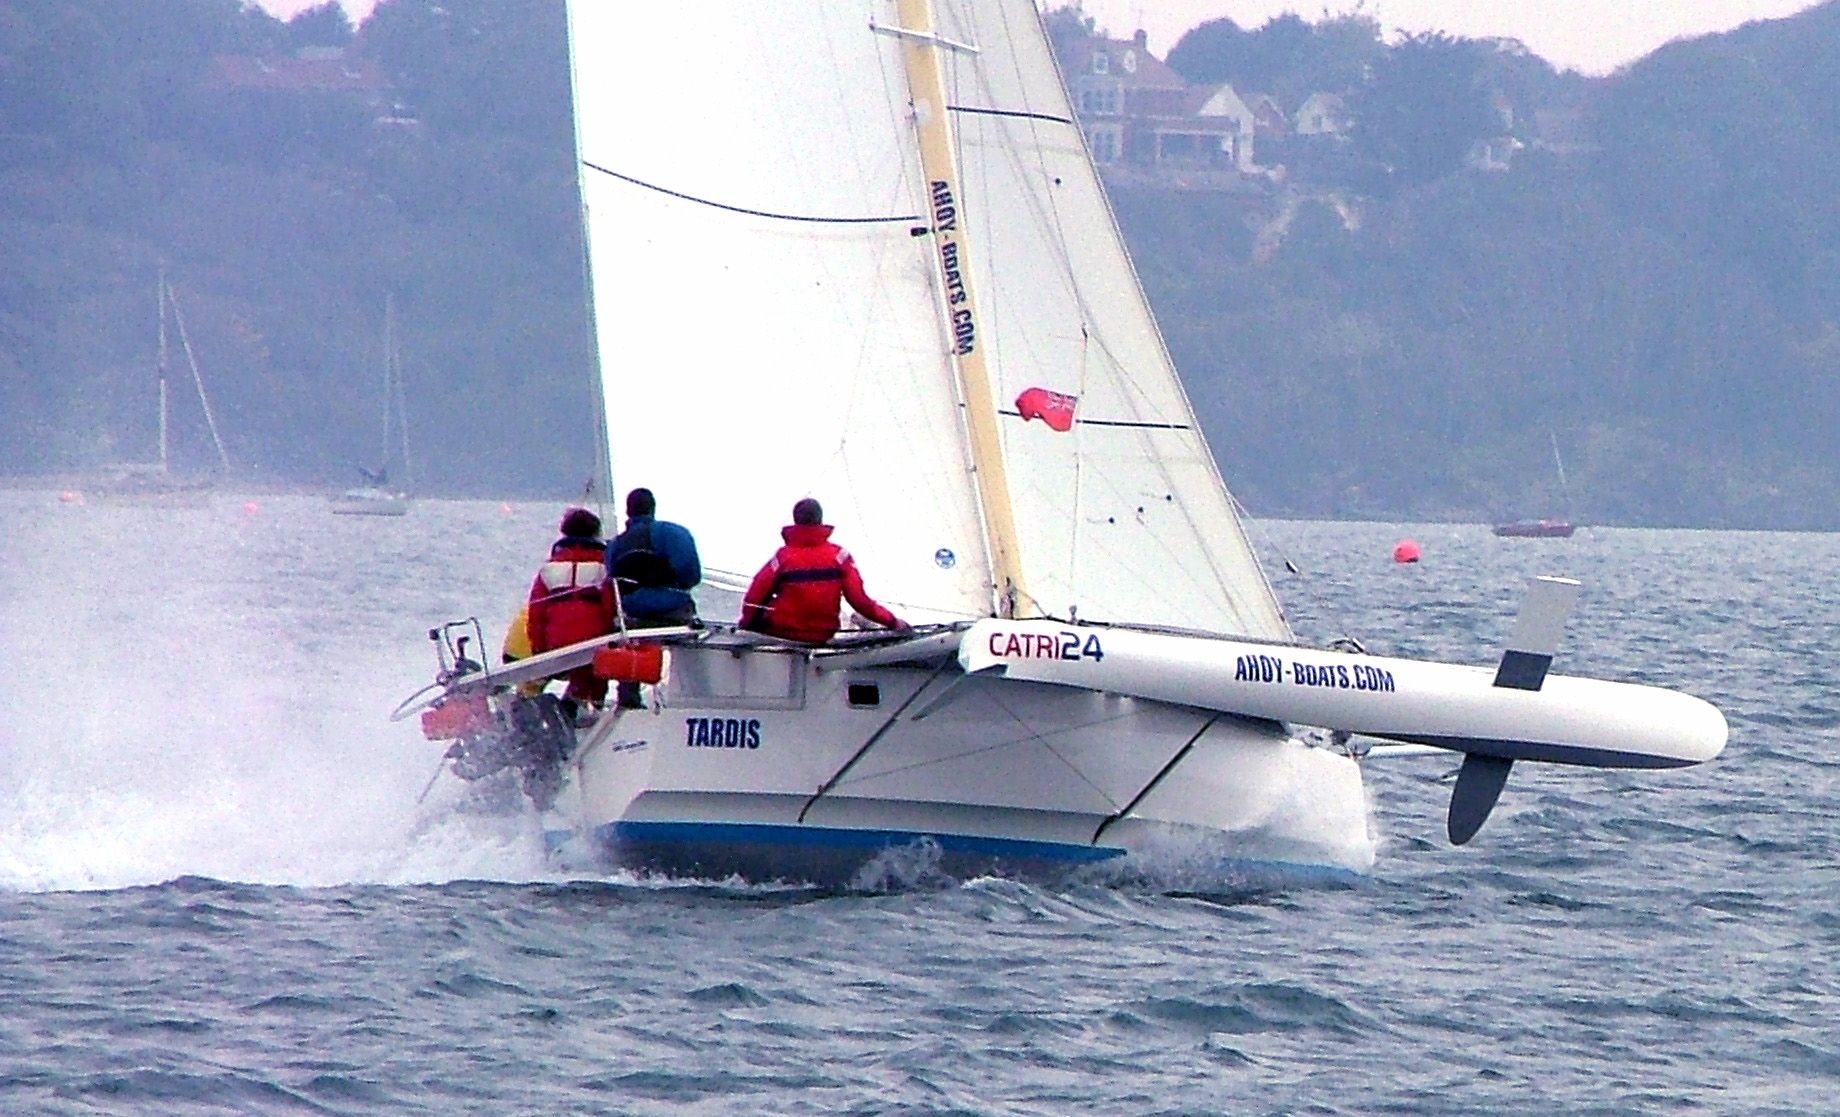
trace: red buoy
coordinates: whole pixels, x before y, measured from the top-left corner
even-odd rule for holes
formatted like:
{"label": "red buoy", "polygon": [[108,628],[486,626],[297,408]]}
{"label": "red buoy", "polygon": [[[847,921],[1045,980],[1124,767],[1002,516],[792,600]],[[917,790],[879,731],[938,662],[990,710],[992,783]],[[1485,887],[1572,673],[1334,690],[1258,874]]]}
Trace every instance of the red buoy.
{"label": "red buoy", "polygon": [[1400,564],[1417,563],[1421,556],[1419,545],[1410,539],[1398,541],[1392,552],[1393,561]]}

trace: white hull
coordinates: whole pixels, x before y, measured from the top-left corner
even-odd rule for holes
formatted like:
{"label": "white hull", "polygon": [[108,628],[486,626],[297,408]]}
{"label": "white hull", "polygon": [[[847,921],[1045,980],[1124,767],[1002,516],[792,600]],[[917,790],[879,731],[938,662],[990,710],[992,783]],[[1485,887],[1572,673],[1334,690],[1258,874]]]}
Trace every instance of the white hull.
{"label": "white hull", "polygon": [[332,498],[332,511],[336,514],[381,516],[404,516],[409,511],[411,500],[408,494],[368,490],[352,490]]}
{"label": "white hull", "polygon": [[753,647],[718,640],[672,650],[670,673],[651,708],[610,712],[582,735],[572,772],[579,794],[577,825],[631,867],[682,875],[869,885],[923,868],[959,877],[988,873],[1042,878],[1084,872],[1158,877],[1204,868],[1212,881],[1228,863],[1360,871],[1372,857],[1359,767],[1350,757],[1292,741],[1278,723],[1233,717],[1198,708],[1057,686],[965,677],[952,662],[833,668],[804,650]]}
{"label": "white hull", "polygon": [[424,731],[436,739],[474,737],[496,694],[594,662],[598,671],[643,670],[642,644],[664,645],[662,677],[647,708],[612,711],[545,755],[564,759],[573,790],[570,826],[631,867],[676,875],[874,886],[937,869],[951,876],[994,874],[1049,878],[1089,872],[1101,877],[1218,883],[1234,866],[1363,870],[1373,858],[1358,760],[1340,747],[1312,747],[1289,734],[1290,724],[1376,737],[1465,754],[1450,804],[1450,840],[1462,845],[1480,829],[1516,761],[1617,768],[1679,768],[1715,758],[1728,737],[1723,715],[1700,699],[1654,687],[1546,675],[1543,633],[1560,623],[1576,583],[1538,583],[1498,670],[1151,630],[993,619],[896,638],[861,633],[819,650],[725,629],[686,627],[592,640],[498,667],[452,674],[456,646],[449,643],[438,684],[405,702],[396,716],[424,709]]}
{"label": "white hull", "polygon": [[215,494],[213,482],[207,479],[182,479],[172,477],[162,471],[129,473],[87,486],[81,491],[86,502],[113,505],[132,505],[167,508],[201,508],[212,504]]}

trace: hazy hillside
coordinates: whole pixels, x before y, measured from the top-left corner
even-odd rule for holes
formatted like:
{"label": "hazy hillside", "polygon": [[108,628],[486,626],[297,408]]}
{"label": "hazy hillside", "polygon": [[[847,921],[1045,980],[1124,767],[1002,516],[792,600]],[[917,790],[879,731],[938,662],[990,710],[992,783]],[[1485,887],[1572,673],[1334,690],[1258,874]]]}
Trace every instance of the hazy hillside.
{"label": "hazy hillside", "polygon": [[[351,52],[376,61],[413,123],[379,124],[390,110],[346,93],[226,88],[212,80],[215,55],[285,58],[314,40],[232,0],[5,0],[0,10],[0,296],[0,469],[44,473],[154,454],[155,275],[162,265],[174,286],[239,475],[259,480],[346,484],[378,452],[384,295],[395,294],[418,470],[438,492],[571,492],[589,472],[591,396],[560,5],[549,0],[394,0],[381,5]],[[175,393],[175,453],[202,463],[208,453],[195,401]],[[318,41],[349,39],[342,17]]]}
{"label": "hazy hillside", "polygon": [[1538,75],[1517,59],[1519,119],[1547,105],[1580,110],[1581,142],[1564,154],[1530,142],[1505,174],[1463,169],[1428,179],[1339,192],[1358,206],[1357,229],[1326,205],[1305,201],[1271,259],[1253,262],[1252,231],[1268,225],[1278,198],[1233,199],[1135,186],[1114,189],[1114,204],[1227,474],[1252,508],[1291,513],[1484,519],[1563,511],[1548,440],[1555,435],[1565,455],[1573,514],[1589,522],[1755,526],[1839,526],[1840,458],[1832,443],[1837,396],[1828,386],[1840,349],[1840,219],[1829,183],[1840,169],[1840,5],[1830,4],[1795,19],[1747,27],[1731,35],[1673,45],[1608,80]]}
{"label": "hazy hillside", "polygon": [[[1827,185],[1840,175],[1840,2],[1796,18],[1667,48],[1608,80],[1556,74],[1541,62],[1438,38],[1381,48],[1352,27],[1199,38],[1171,60],[1202,69],[1254,66],[1275,89],[1363,75],[1347,95],[1366,120],[1357,145],[1317,169],[1321,188],[1294,196],[1281,237],[1254,251],[1288,201],[1279,190],[1228,195],[1121,184],[1113,197],[1169,341],[1235,491],[1255,513],[1485,519],[1558,511],[1548,437],[1564,450],[1575,516],[1588,522],[1840,527],[1836,395],[1827,385],[1840,352],[1840,203]],[[337,485],[376,453],[383,297],[393,293],[402,325],[412,430],[430,487],[442,492],[567,495],[590,469],[593,411],[568,121],[566,55],[558,0],[385,0],[357,34],[332,10],[281,23],[230,0],[0,0],[0,382],[0,473],[45,474],[153,454],[154,279],[162,265],[175,287],[237,467],[254,479]],[[1451,166],[1446,132],[1474,127],[1473,104],[1447,90],[1510,90],[1524,122],[1546,107],[1574,118],[1581,141],[1560,150],[1529,143],[1504,174]],[[340,47],[382,74],[383,93],[236,86],[219,58],[286,58],[308,47]],[[195,404],[175,417],[181,455],[204,461]]]}

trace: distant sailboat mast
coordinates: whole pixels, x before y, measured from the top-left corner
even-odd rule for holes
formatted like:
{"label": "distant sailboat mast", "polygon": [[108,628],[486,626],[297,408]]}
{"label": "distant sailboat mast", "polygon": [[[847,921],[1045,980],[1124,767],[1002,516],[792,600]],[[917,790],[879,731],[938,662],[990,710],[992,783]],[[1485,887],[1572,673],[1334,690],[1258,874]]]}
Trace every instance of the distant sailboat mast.
{"label": "distant sailboat mast", "polygon": [[1554,458],[1561,492],[1560,498],[1563,511],[1568,521],[1574,519],[1569,496],[1569,490],[1563,465],[1556,439],[1556,433],[1548,431]]}
{"label": "distant sailboat mast", "polygon": [[[161,276],[164,302],[170,306],[182,349],[185,354],[207,426],[222,467],[228,473],[230,462],[216,422],[214,414],[177,300],[176,294]],[[161,446],[163,467],[166,459],[166,442],[165,319],[162,313],[160,334],[161,354],[162,431]]]}
{"label": "distant sailboat mast", "polygon": [[411,484],[412,476],[406,413],[406,395],[402,380],[400,349],[394,312],[393,293],[386,293],[383,351],[384,376],[382,442],[380,453],[381,470],[386,474],[393,451],[399,451],[402,468],[399,483],[405,489]]}
{"label": "distant sailboat mast", "polygon": [[397,409],[397,425],[403,470],[403,485],[406,490],[412,483],[413,477],[407,421],[406,391],[403,380],[400,342],[397,338],[392,318],[391,328],[392,346],[390,367],[394,385],[393,392]]}
{"label": "distant sailboat mast", "polygon": [[382,416],[379,467],[380,477],[387,477],[388,464],[392,456],[393,413],[394,408],[392,355],[393,349],[393,294],[386,293],[384,326],[381,353],[384,376],[384,390],[381,396]]}
{"label": "distant sailboat mast", "polygon": [[975,485],[993,577],[996,613],[1001,616],[1024,616],[1041,612],[1032,603],[1023,574],[1017,530],[998,425],[992,380],[986,365],[975,300],[963,201],[939,51],[975,49],[939,38],[930,0],[899,0],[900,28],[879,28],[904,40],[903,57],[907,70],[921,165],[927,182],[928,217],[947,347],[965,408]]}
{"label": "distant sailboat mast", "polygon": [[162,268],[158,274],[158,344],[157,351],[158,425],[158,464],[160,473],[165,474],[169,469],[169,403],[167,371],[168,359],[167,308],[168,289]]}

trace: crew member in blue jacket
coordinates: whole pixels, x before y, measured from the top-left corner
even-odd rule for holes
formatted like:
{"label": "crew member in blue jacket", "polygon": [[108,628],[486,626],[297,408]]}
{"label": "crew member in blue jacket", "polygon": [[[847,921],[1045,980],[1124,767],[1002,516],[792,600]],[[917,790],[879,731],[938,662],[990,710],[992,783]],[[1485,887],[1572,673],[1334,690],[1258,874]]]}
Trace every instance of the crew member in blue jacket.
{"label": "crew member in blue jacket", "polygon": [[[635,488],[626,495],[626,529],[607,544],[606,556],[609,575],[617,584],[623,619],[627,628],[667,627],[695,623],[697,616],[695,603],[689,591],[701,582],[701,563],[692,534],[679,524],[657,519],[654,494],[647,488]],[[620,706],[633,707],[642,705],[638,683],[621,683],[619,690]]]}

